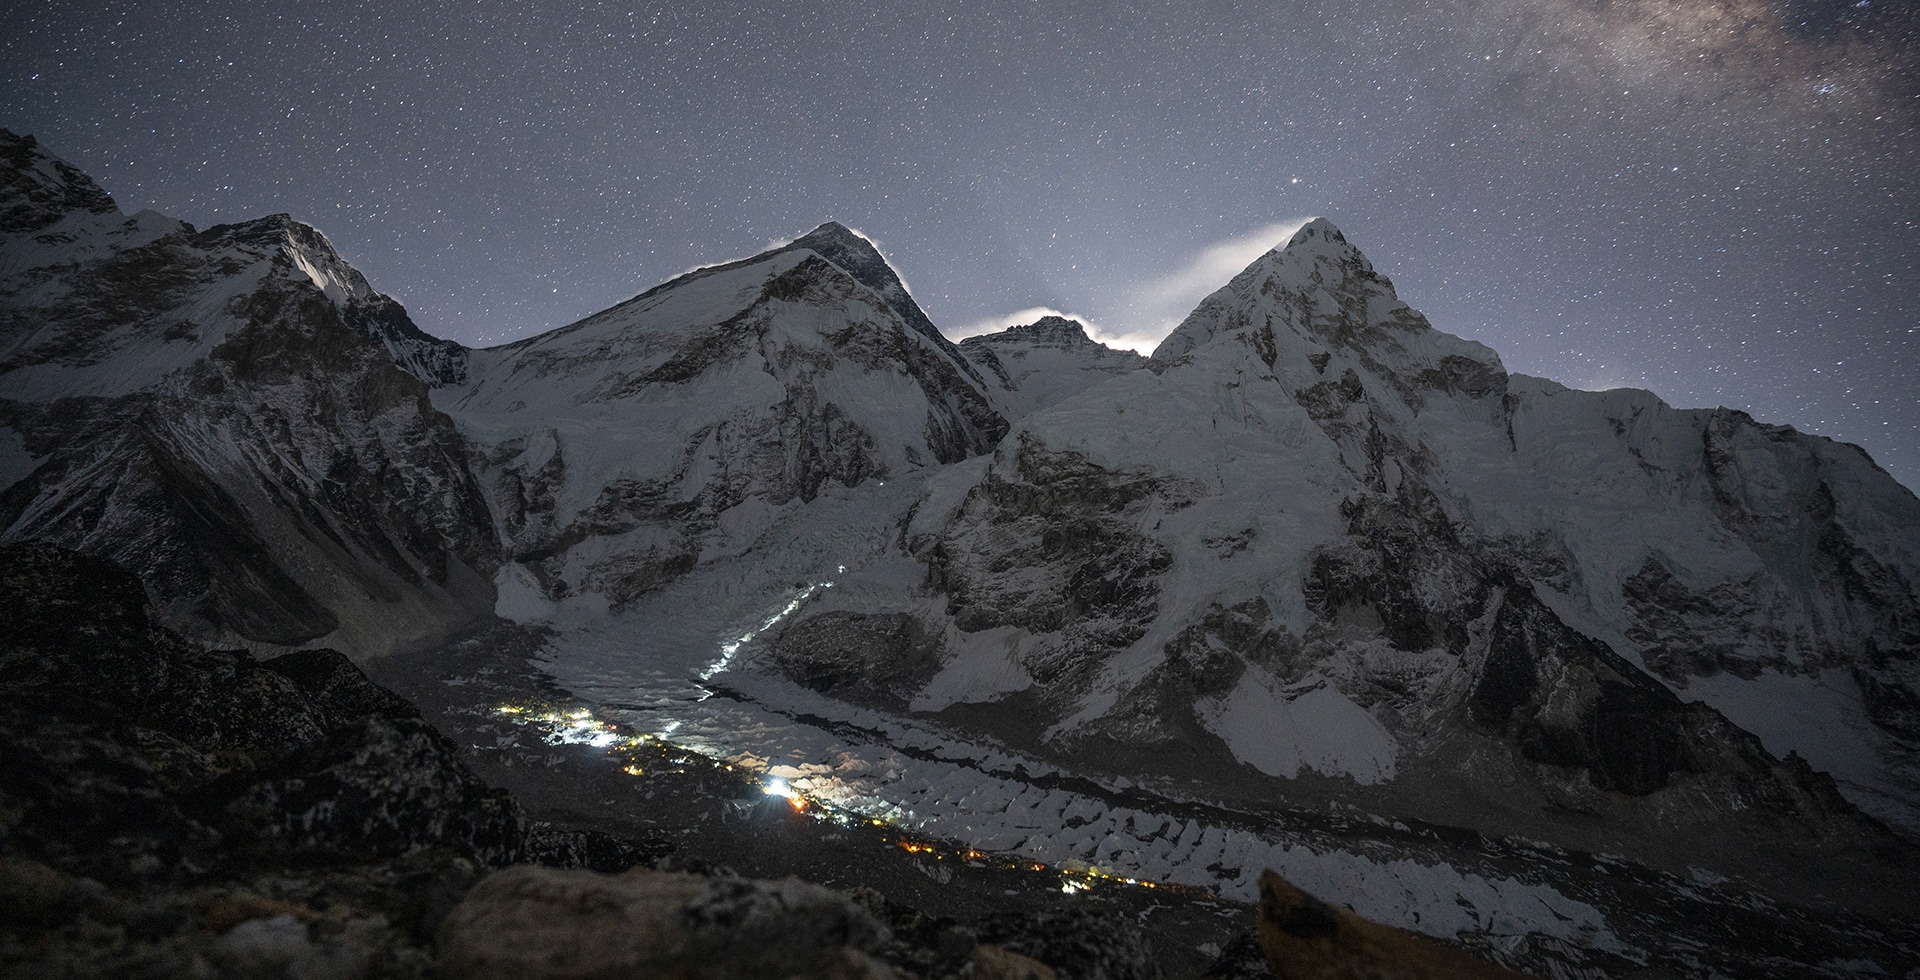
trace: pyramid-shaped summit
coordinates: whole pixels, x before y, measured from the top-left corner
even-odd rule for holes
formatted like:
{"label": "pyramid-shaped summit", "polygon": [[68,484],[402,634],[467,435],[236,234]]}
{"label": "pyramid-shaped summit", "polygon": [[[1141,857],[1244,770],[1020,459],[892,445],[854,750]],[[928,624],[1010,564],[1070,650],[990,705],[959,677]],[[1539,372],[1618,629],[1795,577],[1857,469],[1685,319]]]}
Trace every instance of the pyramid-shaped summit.
{"label": "pyramid-shaped summit", "polygon": [[826,223],[800,238],[749,258],[696,270],[599,314],[541,336],[473,355],[473,383],[448,404],[499,462],[489,476],[506,488],[499,510],[511,552],[524,558],[507,572],[535,604],[596,593],[616,608],[692,569],[703,555],[745,526],[741,516],[810,501],[832,485],[852,487],[987,452],[1008,428],[973,364],[932,327],[873,243],[839,223]]}
{"label": "pyramid-shaped summit", "polygon": [[775,252],[779,253],[802,249],[814,251],[878,293],[910,326],[946,348],[951,346],[913,299],[895,270],[871,241],[847,226],[836,221],[828,221]]}
{"label": "pyramid-shaped summit", "polygon": [[1370,370],[1418,375],[1447,361],[1473,362],[1474,373],[1505,373],[1497,354],[1483,345],[1433,330],[1425,317],[1400,300],[1393,286],[1330,220],[1318,217],[1300,228],[1286,244],[1262,254],[1225,285],[1205,298],[1159,346],[1151,357],[1157,371],[1193,359],[1204,346],[1233,335],[1256,351],[1269,369],[1285,374],[1305,364],[1314,364],[1313,375],[1324,371],[1324,359],[1342,350],[1358,356]]}

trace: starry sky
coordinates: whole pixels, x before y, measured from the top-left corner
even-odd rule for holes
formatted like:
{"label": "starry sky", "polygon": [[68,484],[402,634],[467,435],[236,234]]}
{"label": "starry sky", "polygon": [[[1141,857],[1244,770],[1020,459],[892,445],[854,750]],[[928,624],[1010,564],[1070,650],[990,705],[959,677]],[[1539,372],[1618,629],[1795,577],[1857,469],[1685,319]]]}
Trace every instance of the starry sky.
{"label": "starry sky", "polygon": [[51,151],[94,175],[128,212],[150,207],[203,226],[283,211],[309,222],[428,331],[479,346],[520,338],[600,310],[692,266],[747,255],[834,218],[862,230],[887,253],[935,322],[955,337],[1058,309],[1085,318],[1109,341],[1150,348],[1202,296],[1312,215],[1330,217],[1437,327],[1493,346],[1511,369],[1586,388],[1644,386],[1680,407],[1723,406],[1862,445],[1908,487],[1920,487],[1920,7],[1910,0],[1322,0],[1138,2],[666,3],[341,2],[71,3],[0,0],[0,126],[38,136]]}

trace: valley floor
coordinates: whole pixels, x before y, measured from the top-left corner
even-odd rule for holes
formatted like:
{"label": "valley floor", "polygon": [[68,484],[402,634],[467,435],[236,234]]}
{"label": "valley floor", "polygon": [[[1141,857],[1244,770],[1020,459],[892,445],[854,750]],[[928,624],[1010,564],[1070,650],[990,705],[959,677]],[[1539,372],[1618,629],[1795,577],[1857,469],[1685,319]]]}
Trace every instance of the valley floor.
{"label": "valley floor", "polygon": [[[1545,976],[1814,976],[1901,975],[1920,966],[1920,928],[1809,908],[1703,874],[1684,877],[1548,845],[1315,809],[1255,811],[1180,792],[1086,778],[920,720],[892,718],[838,704],[742,664],[722,675],[677,677],[681,695],[623,704],[607,697],[611,680],[593,686],[589,701],[555,682],[571,656],[605,664],[604,656],[567,648],[565,634],[500,623],[435,652],[371,664],[375,678],[416,702],[429,720],[461,745],[478,773],[513,792],[533,815],[559,826],[671,841],[688,868],[723,866],[756,878],[792,875],[841,889],[871,888],[892,902],[963,922],[1006,911],[1085,910],[1138,921],[1171,977],[1254,967],[1234,941],[1252,928],[1247,884],[1271,866],[1320,895],[1391,924],[1437,935],[1498,962]],[[1236,949],[1245,963],[1215,962],[1220,951]],[[678,739],[663,711],[689,722]]]}

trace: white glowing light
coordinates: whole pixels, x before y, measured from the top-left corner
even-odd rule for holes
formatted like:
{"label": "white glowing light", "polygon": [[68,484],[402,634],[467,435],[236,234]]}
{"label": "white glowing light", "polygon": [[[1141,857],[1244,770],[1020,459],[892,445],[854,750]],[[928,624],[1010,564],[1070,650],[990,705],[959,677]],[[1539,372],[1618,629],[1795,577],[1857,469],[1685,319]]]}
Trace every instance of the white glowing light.
{"label": "white glowing light", "polygon": [[700,680],[709,680],[729,667],[741,648],[761,633],[777,624],[796,610],[819,590],[832,587],[834,583],[824,582],[808,586],[782,609],[754,629],[747,632],[720,647],[721,657],[698,674]]}
{"label": "white glowing light", "polygon": [[590,713],[584,710],[578,710],[562,715],[549,715],[541,720],[557,725],[544,739],[550,744],[575,744],[601,748],[609,747],[621,741],[620,736],[608,728],[604,723],[591,718]]}
{"label": "white glowing light", "polygon": [[764,787],[764,792],[768,795],[791,799],[794,794],[790,786],[785,780],[774,776]]}

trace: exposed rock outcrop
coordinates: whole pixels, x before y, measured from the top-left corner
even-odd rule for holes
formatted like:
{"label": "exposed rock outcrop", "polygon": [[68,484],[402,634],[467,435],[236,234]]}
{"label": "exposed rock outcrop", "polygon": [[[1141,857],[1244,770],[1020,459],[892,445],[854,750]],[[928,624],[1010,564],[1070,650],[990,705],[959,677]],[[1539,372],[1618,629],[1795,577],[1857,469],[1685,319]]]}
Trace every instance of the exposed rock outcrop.
{"label": "exposed rock outcrop", "polygon": [[196,958],[243,970],[339,961],[346,975],[418,973],[437,918],[482,869],[530,860],[618,869],[657,858],[661,849],[589,833],[552,831],[531,822],[511,797],[484,784],[410,704],[371,682],[340,653],[304,650],[260,663],[244,652],[204,650],[155,622],[138,579],[112,564],[44,544],[0,547],[0,887],[37,910],[35,918],[9,919],[10,959],[37,962],[47,971],[120,976],[137,969],[184,975]]}

